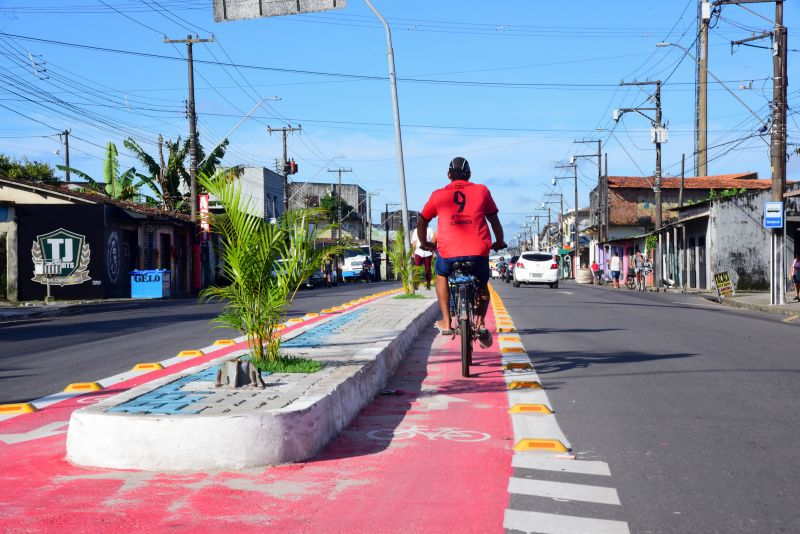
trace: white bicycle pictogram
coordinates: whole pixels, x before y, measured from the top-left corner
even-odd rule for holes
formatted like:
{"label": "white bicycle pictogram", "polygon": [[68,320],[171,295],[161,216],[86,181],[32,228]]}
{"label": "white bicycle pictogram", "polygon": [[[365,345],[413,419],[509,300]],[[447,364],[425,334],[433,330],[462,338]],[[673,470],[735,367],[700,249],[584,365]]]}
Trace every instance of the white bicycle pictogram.
{"label": "white bicycle pictogram", "polygon": [[461,429],[453,427],[443,427],[432,429],[422,426],[413,426],[401,429],[381,429],[370,431],[366,435],[371,439],[385,441],[411,439],[419,435],[424,436],[430,440],[443,439],[458,442],[480,442],[490,439],[490,435],[486,433],[478,431]]}

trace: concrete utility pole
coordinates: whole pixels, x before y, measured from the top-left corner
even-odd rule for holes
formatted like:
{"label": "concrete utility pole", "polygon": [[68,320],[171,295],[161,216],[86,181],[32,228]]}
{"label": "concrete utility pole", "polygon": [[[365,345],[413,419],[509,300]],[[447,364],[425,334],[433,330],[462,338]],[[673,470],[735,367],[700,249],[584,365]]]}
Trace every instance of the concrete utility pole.
{"label": "concrete utility pole", "polygon": [[288,174],[287,165],[288,161],[287,152],[287,135],[296,131],[302,131],[302,126],[292,127],[290,124],[289,126],[280,128],[274,128],[268,127],[268,132],[270,135],[274,132],[282,132],[282,143],[283,149],[281,166],[280,169],[283,176],[284,194],[284,213],[288,212],[289,208]]}
{"label": "concrete utility pole", "polygon": [[[633,82],[621,82],[620,86],[638,86],[655,85],[654,102],[655,108],[625,108],[615,111],[615,120],[619,120],[622,114],[629,112],[636,112],[651,120],[653,142],[656,147],[656,157],[653,190],[655,203],[655,231],[661,230],[662,224],[662,206],[661,187],[662,183],[661,168],[661,144],[666,141],[666,130],[662,123],[661,100],[661,80]],[[655,287],[660,289],[662,276],[661,267],[661,240],[659,236],[656,251],[656,255],[654,263]],[[642,111],[655,111],[655,119],[651,119]]]}
{"label": "concrete utility pole", "polygon": [[563,204],[563,193],[548,193],[544,196],[556,197],[555,196],[559,197],[559,225],[560,231],[559,233],[561,241],[560,246],[562,249],[564,245],[563,228],[564,211]]}
{"label": "concrete utility pole", "polygon": [[209,39],[201,39],[197,36],[187,35],[187,39],[170,40],[165,37],[162,42],[172,44],[187,44],[188,82],[187,114],[189,122],[190,162],[190,187],[191,219],[193,223],[197,223],[197,217],[198,203],[197,194],[196,173],[198,162],[198,147],[196,127],[196,119],[194,89],[193,60],[193,51],[192,44],[197,43],[215,42],[213,36]]}
{"label": "concrete utility pole", "polygon": [[341,206],[342,198],[341,194],[342,182],[342,173],[352,172],[352,169],[346,169],[341,168],[337,169],[328,169],[327,172],[332,173],[338,173],[337,201],[337,238],[341,239],[342,235],[341,224]]}
{"label": "concrete utility pole", "polygon": [[601,192],[603,184],[602,161],[602,141],[598,139],[586,139],[582,140],[574,140],[575,143],[597,143],[597,150],[596,154],[577,155],[574,157],[597,157],[597,192],[598,206],[596,212],[598,227],[598,238],[601,242],[603,240],[602,229],[602,214],[603,210],[602,205],[602,196]]}
{"label": "concrete utility pole", "polygon": [[[566,165],[556,165],[557,168],[573,168],[574,192],[574,245],[575,255],[573,269],[573,276],[577,279],[577,271],[579,267],[580,257],[579,226],[579,207],[578,186],[577,163],[575,163],[575,158],[580,156],[573,156],[570,163]],[[554,183],[559,179],[564,179],[562,178],[553,178]]]}
{"label": "concrete utility pole", "polygon": [[70,183],[70,159],[69,142],[69,138],[70,130],[64,130],[58,137],[63,137],[63,141],[65,146],[65,181]]}
{"label": "concrete utility pole", "polygon": [[711,7],[708,0],[700,0],[699,4],[697,56],[697,97],[695,133],[695,176],[708,176],[707,159],[707,106],[708,48],[708,34],[711,15]]}
{"label": "concrete utility pole", "polygon": [[678,204],[679,202],[679,207],[683,207],[684,203],[684,197],[685,175],[685,154],[682,154],[681,165],[681,177]]}

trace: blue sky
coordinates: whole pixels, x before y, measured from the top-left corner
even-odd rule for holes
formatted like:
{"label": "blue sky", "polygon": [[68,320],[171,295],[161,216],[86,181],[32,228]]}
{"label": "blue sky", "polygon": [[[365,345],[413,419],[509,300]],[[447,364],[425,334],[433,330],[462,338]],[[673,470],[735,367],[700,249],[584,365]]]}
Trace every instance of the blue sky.
{"label": "blue sky", "polygon": [[[348,0],[346,10],[246,21],[214,23],[211,0],[0,0],[0,148],[0,152],[59,164],[63,157],[56,131],[71,128],[71,166],[100,176],[104,144],[115,141],[125,166],[137,165],[121,144],[130,135],[154,155],[158,133],[169,139],[185,135],[186,62],[68,46],[64,43],[181,58],[186,46],[163,44],[162,37],[185,38],[187,33],[216,36],[215,44],[195,46],[196,97],[201,139],[206,147],[219,141],[260,98],[278,96],[281,101],[269,102],[233,134],[225,163],[273,166],[281,151],[279,137],[268,135],[266,128],[302,124],[302,133],[289,137],[289,153],[300,165],[296,180],[333,181],[329,168],[344,167],[354,171],[343,176],[375,193],[373,211],[400,199],[383,28],[361,0]],[[474,180],[489,185],[501,210],[501,218],[511,238],[550,191],[564,192],[567,205],[572,206],[572,184],[566,180],[551,187],[555,163],[594,147],[572,143],[577,138],[601,138],[608,153],[610,174],[639,175],[653,173],[655,155],[646,119],[635,114],[626,115],[611,134],[597,128],[613,129],[612,109],[647,104],[647,88],[618,88],[619,80],[663,79],[663,119],[669,122],[670,138],[663,151],[665,174],[679,174],[681,154],[686,152],[688,175],[693,172],[694,62],[676,48],[655,48],[655,43],[667,40],[691,47],[696,37],[696,0],[578,2],[373,0],[392,26],[399,90],[409,207],[420,210],[430,191],[445,184],[448,160],[458,154],[470,159]],[[745,8],[724,6],[711,31],[709,68],[764,119],[768,119],[772,67],[770,50],[740,47],[731,54],[730,42],[770,28],[775,4],[751,5]],[[760,122],[718,85],[709,85],[709,145],[711,174],[752,171],[769,178],[768,144],[756,135]],[[789,142],[800,142],[797,51],[789,53]],[[580,204],[588,205],[588,192],[596,183],[595,161],[583,158],[580,162]],[[784,19],[789,28],[789,48],[796,48],[800,17],[797,2],[786,2]],[[789,162],[789,179],[800,179],[800,155]]]}

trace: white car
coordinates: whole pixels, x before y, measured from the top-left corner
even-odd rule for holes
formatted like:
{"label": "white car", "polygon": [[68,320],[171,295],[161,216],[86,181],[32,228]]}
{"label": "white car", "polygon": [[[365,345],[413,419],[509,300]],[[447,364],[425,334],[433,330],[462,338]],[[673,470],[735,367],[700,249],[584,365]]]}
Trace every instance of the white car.
{"label": "white car", "polygon": [[518,288],[522,284],[547,284],[551,288],[558,288],[559,272],[558,263],[552,253],[544,251],[528,251],[522,253],[518,259],[513,270],[513,286]]}

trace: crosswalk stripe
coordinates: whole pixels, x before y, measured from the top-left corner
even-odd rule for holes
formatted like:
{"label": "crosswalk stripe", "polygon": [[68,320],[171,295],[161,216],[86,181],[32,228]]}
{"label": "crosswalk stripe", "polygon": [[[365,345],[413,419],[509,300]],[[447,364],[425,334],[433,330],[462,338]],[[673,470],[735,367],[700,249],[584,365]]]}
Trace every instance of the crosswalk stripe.
{"label": "crosswalk stripe", "polygon": [[631,534],[626,522],[552,514],[512,510],[505,510],[504,529],[551,534],[577,534],[581,533],[592,534]]}
{"label": "crosswalk stripe", "polygon": [[603,487],[580,484],[527,479],[512,477],[509,481],[509,493],[553,498],[613,505],[620,505],[619,497],[615,488]]}
{"label": "crosswalk stripe", "polygon": [[603,476],[611,476],[610,470],[607,463],[599,461],[575,460],[550,459],[533,457],[529,455],[517,454],[512,457],[512,466],[516,468],[534,469],[552,471]]}

